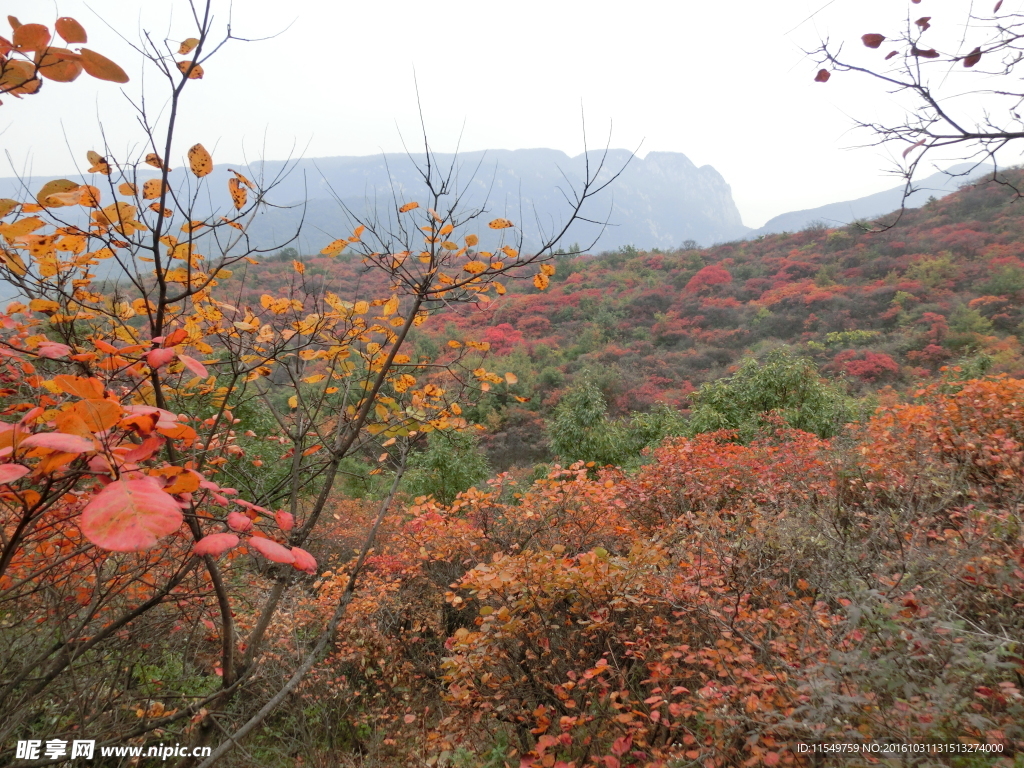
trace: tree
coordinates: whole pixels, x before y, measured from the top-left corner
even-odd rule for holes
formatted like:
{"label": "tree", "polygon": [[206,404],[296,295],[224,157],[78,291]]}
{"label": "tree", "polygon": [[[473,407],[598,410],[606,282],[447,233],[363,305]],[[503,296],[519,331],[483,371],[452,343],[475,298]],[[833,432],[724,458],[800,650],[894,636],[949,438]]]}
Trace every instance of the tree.
{"label": "tree", "polygon": [[1022,96],[1013,76],[1024,51],[1024,23],[1019,14],[1003,10],[999,0],[990,14],[977,12],[973,4],[964,9],[958,18],[920,16],[914,10],[893,25],[865,31],[857,42],[847,46],[825,39],[811,55],[821,67],[814,79],[826,83],[832,74],[852,73],[874,79],[879,86],[901,98],[906,116],[901,120],[857,123],[874,136],[873,143],[900,151],[903,161],[898,170],[905,180],[904,200],[915,190],[914,179],[919,166],[934,154],[948,161],[951,146],[964,159],[972,162],[972,168],[957,174],[966,178],[986,162],[992,165],[992,179],[1018,189],[998,172],[997,151],[1024,137],[1024,126],[1019,113]]}
{"label": "tree", "polygon": [[[565,221],[528,253],[521,253],[523,233],[512,220],[462,206],[459,167],[438,168],[429,147],[422,170],[424,203],[398,198],[323,250],[332,259],[347,249],[385,279],[378,295],[341,297],[319,281],[307,280],[303,263],[295,259],[291,287],[246,306],[221,285],[262,255],[248,239],[248,227],[276,183],[246,169],[230,169],[220,196],[210,189],[215,159],[201,143],[184,150],[177,135],[185,91],[198,86],[215,53],[234,39],[229,27],[215,27],[214,0],[190,1],[171,43],[146,34],[136,49],[165,91],[166,107],[154,115],[142,97],[130,102],[143,134],[142,151],[119,157],[108,148],[88,153],[87,183],[55,179],[24,201],[3,201],[1,276],[23,297],[0,316],[0,375],[3,379],[0,480],[0,601],[20,621],[0,627],[0,749],[33,732],[40,711],[64,730],[46,730],[52,739],[85,731],[108,745],[174,731],[197,747],[230,735],[202,765],[212,765],[275,710],[321,657],[347,608],[404,472],[411,442],[424,432],[457,432],[467,427],[459,402],[508,381],[467,360],[487,347],[453,340],[439,359],[413,361],[405,351],[413,330],[452,304],[486,302],[509,279],[530,279],[539,290],[548,286],[556,242],[593,196],[614,180],[599,156],[569,200]],[[296,584],[320,569],[314,554],[342,467],[370,453],[383,459],[364,468],[371,475],[394,466],[392,485],[368,530],[331,612],[300,647],[283,683],[268,691],[258,683],[269,631]],[[225,487],[225,466],[246,460],[241,431],[249,427],[251,438],[280,445],[276,471],[243,488]],[[153,677],[167,694],[152,704]],[[491,233],[484,252],[475,225]],[[203,677],[198,688],[172,676]],[[218,210],[201,202],[210,197],[226,201]],[[86,72],[95,59],[81,53]]]}
{"label": "tree", "polygon": [[426,450],[411,455],[408,462],[409,468],[406,477],[407,489],[413,496],[431,496],[442,505],[452,504],[457,495],[490,476],[490,469],[486,456],[480,448],[478,438],[471,432],[435,432],[428,434]]}
{"label": "tree", "polygon": [[733,376],[706,384],[691,396],[693,408],[687,430],[691,435],[722,430],[735,430],[742,441],[749,441],[779,422],[790,428],[813,433],[823,438],[835,435],[854,414],[850,402],[838,385],[823,380],[812,360],[793,357],[786,349],[780,349],[769,354],[762,363],[753,358],[746,359]]}

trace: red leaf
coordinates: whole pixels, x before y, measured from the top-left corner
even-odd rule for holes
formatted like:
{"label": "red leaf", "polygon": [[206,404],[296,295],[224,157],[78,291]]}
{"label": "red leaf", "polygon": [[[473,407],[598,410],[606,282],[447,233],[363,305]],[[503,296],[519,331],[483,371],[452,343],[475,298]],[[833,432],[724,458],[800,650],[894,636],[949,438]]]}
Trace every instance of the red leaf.
{"label": "red leaf", "polygon": [[193,548],[194,553],[200,556],[209,555],[216,557],[235,547],[240,543],[240,539],[236,535],[228,533],[217,533],[206,536],[198,541]]}
{"label": "red leaf", "polygon": [[614,740],[611,749],[614,754],[618,756],[621,756],[628,752],[632,745],[632,736],[629,735],[621,737]]}
{"label": "red leaf", "polygon": [[40,343],[36,353],[41,357],[52,359],[58,359],[67,355],[72,351],[70,347],[64,344],[48,341],[44,341]]}
{"label": "red leaf", "polygon": [[294,557],[293,567],[308,574],[315,575],[317,571],[317,563],[314,557],[306,551],[298,547],[294,547],[290,550]]}
{"label": "red leaf", "polygon": [[290,513],[283,510],[278,510],[274,515],[276,523],[280,529],[287,532],[293,529],[295,524],[294,516]]}
{"label": "red leaf", "polygon": [[773,751],[769,751],[764,755],[763,759],[763,763],[767,766],[773,766],[777,765],[780,761],[780,757],[778,753]]}
{"label": "red leaf", "polygon": [[227,516],[226,520],[229,527],[233,530],[243,532],[250,530],[253,526],[253,522],[250,518],[243,514],[238,512],[230,512]]}
{"label": "red leaf", "polygon": [[998,0],[998,1],[995,6],[993,12],[993,14],[998,12],[1003,4],[1003,0]]}
{"label": "red leaf", "polygon": [[980,47],[976,47],[969,55],[965,57],[963,61],[964,67],[969,68],[977,64],[981,60],[982,55]]}
{"label": "red leaf", "polygon": [[875,33],[870,33],[862,36],[862,40],[865,46],[870,48],[877,49],[886,38],[883,35]]}
{"label": "red leaf", "polygon": [[827,82],[831,76],[829,71],[823,69],[819,70],[814,79],[815,82]]}
{"label": "red leaf", "polygon": [[897,55],[898,55],[898,51],[893,50],[885,57],[885,60],[888,60],[892,58]]}
{"label": "red leaf", "polygon": [[162,447],[165,442],[165,438],[158,436],[150,436],[141,443],[124,454],[123,458],[129,462],[135,463],[149,459]]}
{"label": "red leaf", "polygon": [[618,758],[611,755],[607,755],[602,758],[606,768],[621,768],[621,764]]}
{"label": "red leaf", "polygon": [[920,19],[916,20],[915,24],[921,28],[922,32],[930,28],[930,21],[931,17],[921,17]]}
{"label": "red leaf", "polygon": [[19,447],[39,447],[67,453],[81,453],[96,450],[94,441],[78,435],[56,432],[34,434],[25,438],[19,443]]}
{"label": "red leaf", "polygon": [[170,362],[176,355],[174,349],[158,348],[148,352],[146,358],[147,364],[151,369],[156,370]]}
{"label": "red leaf", "polygon": [[248,544],[269,560],[280,563],[289,564],[295,564],[295,556],[289,549],[277,543],[265,538],[259,537],[253,537],[249,539]]}
{"label": "red leaf", "polygon": [[129,552],[149,549],[156,545],[159,539],[178,530],[183,522],[183,516],[176,501],[162,490],[160,482],[150,476],[127,480],[117,480],[106,486],[86,505],[81,518],[81,531],[92,543],[106,550]]}
{"label": "red leaf", "polygon": [[209,376],[208,371],[204,365],[190,356],[179,353],[178,358],[185,366],[190,371],[196,376],[201,378],[205,378]]}
{"label": "red leaf", "polygon": [[30,472],[29,468],[19,464],[4,464],[0,466],[0,484],[7,484],[15,481],[19,479]]}
{"label": "red leaf", "polygon": [[941,55],[934,49],[920,49],[915,46],[911,47],[911,55],[918,57],[929,58],[937,58]]}
{"label": "red leaf", "polygon": [[926,139],[922,139],[917,142],[903,151],[902,156],[905,158],[911,152],[918,147],[925,143]]}

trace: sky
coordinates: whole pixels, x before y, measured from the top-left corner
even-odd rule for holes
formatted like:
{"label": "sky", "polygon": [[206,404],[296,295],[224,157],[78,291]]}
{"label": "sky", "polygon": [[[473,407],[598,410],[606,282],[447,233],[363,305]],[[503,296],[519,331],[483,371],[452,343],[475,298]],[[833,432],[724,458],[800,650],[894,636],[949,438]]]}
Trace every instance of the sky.
{"label": "sky", "polygon": [[[825,38],[848,41],[850,53],[869,63],[884,53],[862,48],[860,34],[896,29],[909,13],[959,20],[957,0],[924,0],[919,5],[889,0],[736,0],[729,2],[682,0],[518,0],[514,5],[463,0],[363,2],[312,0],[214,0],[216,18],[249,42],[231,41],[205,67],[205,77],[188,88],[177,145],[181,153],[198,141],[213,151],[215,162],[372,154],[422,146],[419,106],[432,147],[438,151],[551,147],[573,155],[605,144],[639,151],[681,151],[698,165],[712,164],[729,184],[745,225],[758,227],[777,214],[855,198],[895,186],[892,152],[866,145],[871,136],[852,129],[855,121],[899,116],[905,105],[869,79],[846,73],[823,84],[812,81],[818,66],[804,53]],[[66,175],[83,166],[86,151],[107,145],[116,153],[138,147],[141,139],[134,108],[143,93],[152,114],[163,106],[162,85],[127,43],[147,30],[153,39],[178,41],[190,35],[187,0],[2,0],[0,7],[24,22],[50,23],[62,14],[77,18],[90,33],[89,47],[121,63],[133,80],[123,87],[83,77],[71,84],[47,83],[40,95],[0,105],[0,146],[6,154],[0,174]],[[1008,0],[1003,12],[1019,11],[1024,0]]]}

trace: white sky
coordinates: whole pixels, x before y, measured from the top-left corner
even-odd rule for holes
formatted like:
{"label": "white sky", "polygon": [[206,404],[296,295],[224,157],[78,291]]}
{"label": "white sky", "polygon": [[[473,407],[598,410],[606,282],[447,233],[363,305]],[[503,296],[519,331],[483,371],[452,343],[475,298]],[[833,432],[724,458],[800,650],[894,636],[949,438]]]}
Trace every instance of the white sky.
{"label": "white sky", "polygon": [[[878,61],[886,50],[868,51],[858,41],[863,32],[892,32],[909,13],[959,22],[964,3],[953,0],[925,0],[918,5],[888,0],[659,0],[520,0],[512,4],[463,0],[344,2],[326,0],[234,0],[234,31],[245,37],[279,36],[267,42],[233,43],[206,66],[206,77],[190,88],[178,142],[181,152],[198,141],[214,151],[215,162],[265,157],[359,155],[401,151],[400,131],[413,144],[420,142],[414,76],[418,79],[429,137],[436,151],[454,151],[461,131],[463,149],[553,147],[574,155],[583,150],[580,115],[585,110],[590,146],[603,144],[613,123],[612,146],[682,152],[699,165],[712,164],[730,184],[745,225],[757,227],[779,213],[862,196],[894,186],[889,157],[877,148],[849,149],[868,138],[851,132],[852,118],[899,113],[883,90],[854,75],[835,76],[825,85],[812,82],[816,66],[802,53],[825,35],[846,40],[864,61]],[[40,95],[19,101],[6,97],[0,111],[0,146],[12,159],[0,173],[67,174],[83,162],[86,149],[103,149],[97,115],[114,150],[140,140],[134,116],[119,87],[83,77],[71,85],[48,83]],[[0,0],[0,8],[26,22],[52,23],[59,14],[75,16],[90,33],[90,47],[120,62],[133,78],[123,91],[135,96],[145,83],[153,106],[159,105],[159,85],[101,19],[132,40],[142,27],[177,41],[189,35],[184,0]],[[1003,12],[1019,11],[1024,0],[1007,0]],[[228,2],[218,0],[218,15],[226,21]]]}

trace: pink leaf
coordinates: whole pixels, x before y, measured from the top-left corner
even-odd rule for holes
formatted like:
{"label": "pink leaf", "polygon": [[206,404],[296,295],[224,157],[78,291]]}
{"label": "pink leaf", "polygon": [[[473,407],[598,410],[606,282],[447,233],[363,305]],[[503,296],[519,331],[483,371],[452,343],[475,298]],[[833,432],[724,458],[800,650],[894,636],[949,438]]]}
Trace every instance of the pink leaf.
{"label": "pink leaf", "polygon": [[249,539],[248,544],[269,560],[280,563],[291,564],[295,563],[295,557],[289,549],[269,539],[260,537],[253,537]]}
{"label": "pink leaf", "polygon": [[123,455],[125,460],[133,463],[146,460],[150,458],[162,447],[166,440],[161,436],[150,436],[140,444],[136,446]]}
{"label": "pink leaf", "polygon": [[632,736],[623,736],[614,740],[611,749],[614,754],[618,756],[621,756],[628,752],[632,745]]}
{"label": "pink leaf", "polygon": [[17,464],[5,464],[0,466],[0,484],[7,484],[15,481],[19,479],[30,472],[30,468]]}
{"label": "pink leaf", "polygon": [[272,514],[269,510],[263,507],[258,506],[247,501],[242,499],[236,499],[235,503],[245,508],[268,515]]}
{"label": "pink leaf", "polygon": [[925,143],[926,139],[923,138],[917,142],[903,151],[902,156],[905,158],[911,152]]}
{"label": "pink leaf", "polygon": [[205,378],[209,376],[208,371],[204,365],[197,360],[188,355],[180,354],[176,356],[184,364],[186,368],[196,376],[201,378]]}
{"label": "pink leaf", "polygon": [[250,518],[243,514],[238,512],[230,512],[226,518],[228,526],[233,530],[240,532],[244,532],[250,530],[253,526],[253,522]]}
{"label": "pink leaf", "polygon": [[283,510],[278,510],[274,515],[275,521],[280,529],[286,532],[292,530],[295,524],[294,516],[290,513]]}
{"label": "pink leaf", "polygon": [[81,518],[81,531],[92,543],[104,549],[124,552],[145,550],[154,547],[159,539],[179,529],[183,521],[183,516],[175,499],[163,491],[159,482],[151,476],[127,480],[117,480],[106,486],[86,505]]}
{"label": "pink leaf", "polygon": [[314,557],[306,551],[298,547],[294,547],[290,550],[294,557],[293,567],[308,574],[315,575],[317,571],[317,563]]}
{"label": "pink leaf", "polygon": [[96,450],[94,441],[78,435],[55,432],[33,434],[20,441],[19,447],[31,448],[39,447],[67,453],[81,453]]}
{"label": "pink leaf", "polygon": [[198,541],[193,548],[195,554],[200,556],[209,555],[216,557],[237,546],[240,542],[239,537],[233,534],[227,533],[217,533],[206,536]]}
{"label": "pink leaf", "polygon": [[147,364],[151,369],[156,370],[173,360],[176,355],[175,351],[172,349],[159,348],[154,349],[146,354]]}
{"label": "pink leaf", "polygon": [[44,341],[40,343],[36,352],[39,356],[50,359],[58,359],[66,356],[72,351],[71,347],[60,343],[48,341]]}

